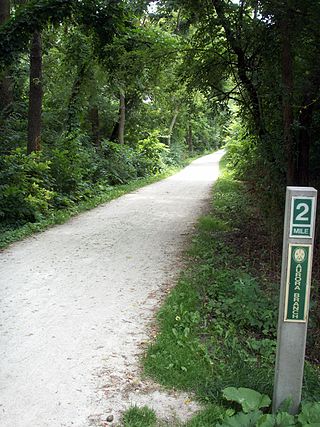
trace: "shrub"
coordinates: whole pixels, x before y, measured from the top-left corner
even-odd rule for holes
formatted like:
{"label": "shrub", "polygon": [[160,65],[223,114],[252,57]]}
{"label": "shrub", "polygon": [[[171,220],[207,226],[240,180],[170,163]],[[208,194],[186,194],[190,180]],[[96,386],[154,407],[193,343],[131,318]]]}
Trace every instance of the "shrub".
{"label": "shrub", "polygon": [[72,200],[79,200],[85,197],[86,192],[90,192],[91,186],[90,182],[96,174],[96,154],[93,147],[85,146],[85,142],[80,135],[62,135],[56,142],[47,155],[50,160],[50,172],[52,179],[52,185],[54,190],[60,195],[56,202],[58,206],[61,200],[66,200],[66,197]]}
{"label": "shrub", "polygon": [[50,167],[50,162],[43,159],[42,153],[33,153],[30,155],[25,155],[21,149],[15,149],[11,154],[0,157],[0,218],[5,223],[17,223],[34,222],[46,215],[52,206],[52,202],[56,193],[50,190],[50,177],[49,173]]}
{"label": "shrub", "polygon": [[134,149],[126,145],[122,145],[105,140],[102,144],[102,156],[99,163],[98,172],[99,178],[106,180],[112,185],[124,184],[138,177],[137,170],[138,156]]}
{"label": "shrub", "polygon": [[162,172],[166,168],[165,159],[169,151],[168,147],[164,144],[159,141],[159,131],[152,131],[148,137],[138,142],[137,149],[139,156],[140,161],[138,167],[139,173],[141,176],[150,175]]}

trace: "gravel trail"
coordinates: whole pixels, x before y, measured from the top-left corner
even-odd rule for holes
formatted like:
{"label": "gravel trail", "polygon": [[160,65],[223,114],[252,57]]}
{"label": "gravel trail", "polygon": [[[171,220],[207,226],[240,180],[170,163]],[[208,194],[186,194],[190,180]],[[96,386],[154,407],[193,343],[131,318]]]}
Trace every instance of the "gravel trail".
{"label": "gravel trail", "polygon": [[[0,254],[0,427],[79,427],[119,425],[120,412],[132,404],[152,406],[164,418],[178,417],[183,419],[198,408],[186,395],[167,394],[150,381],[142,381],[139,375],[139,360],[145,341],[150,338],[150,325],[161,299],[177,274],[179,258],[189,232],[210,198],[210,189],[218,174],[218,163],[224,152],[220,152],[200,158],[176,175],[127,195],[74,218],[68,222],[15,244]],[[113,423],[105,420],[110,415],[114,416]]]}

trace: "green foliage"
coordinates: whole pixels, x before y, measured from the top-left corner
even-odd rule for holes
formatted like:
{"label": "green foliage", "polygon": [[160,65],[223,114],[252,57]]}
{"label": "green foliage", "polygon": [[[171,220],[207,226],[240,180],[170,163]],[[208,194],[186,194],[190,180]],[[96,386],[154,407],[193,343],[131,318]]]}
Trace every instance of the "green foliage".
{"label": "green foliage", "polygon": [[148,356],[145,361],[145,368],[146,372],[155,376],[160,382],[165,383],[173,387],[179,386],[184,389],[194,386],[199,391],[202,386],[201,384],[212,371],[212,365],[206,349],[197,337],[195,332],[200,325],[200,313],[197,309],[197,297],[195,291],[189,285],[188,280],[181,280],[178,286],[173,291],[169,297],[167,303],[160,311],[159,316],[164,332],[159,335],[156,342],[150,348],[148,352]]}
{"label": "green foliage", "polygon": [[76,0],[43,0],[37,1],[31,0],[25,5],[19,8],[13,19],[11,19],[0,28],[0,65],[4,65],[12,62],[18,54],[28,49],[28,44],[26,40],[30,39],[35,29],[40,31],[50,23],[56,25],[66,20],[71,17],[81,26],[95,34],[98,46],[109,44],[116,33],[125,29],[124,25],[129,23],[125,14],[122,2],[116,1],[112,1],[96,2],[91,0],[87,0],[80,2]]}
{"label": "green foliage", "polygon": [[310,402],[302,405],[302,410],[300,414],[298,416],[298,420],[301,424],[303,426],[310,426],[308,425],[315,427],[315,425],[319,425],[320,423],[320,402],[316,403],[310,403]]}
{"label": "green foliage", "polygon": [[220,219],[212,217],[211,215],[205,215],[207,216],[202,216],[199,220],[199,226],[200,230],[206,231],[208,232],[223,231],[227,231],[228,229],[228,224],[224,221]]}
{"label": "green foliage", "polygon": [[251,389],[246,388],[242,388],[228,387],[223,390],[223,397],[227,400],[236,402],[240,404],[244,413],[248,413],[262,408],[269,407],[271,403],[270,398],[266,395],[262,395],[262,394]]}
{"label": "green foliage", "polygon": [[231,417],[227,417],[222,424],[217,424],[217,427],[256,427],[262,414],[262,412],[257,410],[246,414],[241,412]]}
{"label": "green foliage", "polygon": [[81,140],[81,136],[72,135],[66,136],[62,135],[47,154],[50,160],[50,171],[52,178],[52,186],[54,190],[58,195],[56,200],[57,207],[66,202],[68,203],[66,198],[76,201],[86,197],[87,192],[89,193],[94,181],[93,177],[96,171],[96,155],[92,146],[91,150],[83,144]]}
{"label": "green foliage", "polygon": [[269,397],[261,394],[254,390],[245,388],[241,388],[237,389],[233,387],[223,390],[223,395],[227,400],[236,402],[241,404],[243,412],[239,412],[235,414],[227,414],[221,424],[217,424],[217,427],[234,427],[238,426],[247,427],[280,427],[297,426],[301,427],[314,426],[318,426],[320,422],[320,403],[314,403],[310,402],[301,404],[301,412],[297,415],[293,415],[280,409],[275,415],[265,414],[259,409],[270,406],[271,402]]}
{"label": "green foliage", "polygon": [[201,411],[200,411],[190,420],[186,423],[186,427],[211,427],[215,425],[218,419],[219,420],[220,420],[224,417],[225,413],[225,408],[221,406],[215,405],[207,405],[206,408]]}
{"label": "green foliage", "polygon": [[0,157],[0,217],[3,222],[8,223],[18,222],[19,223],[28,221],[33,222],[40,219],[49,213],[50,209],[53,205],[53,200],[55,196],[55,192],[49,189],[50,174],[49,176],[50,162],[44,159],[42,155],[38,153],[34,153],[29,156],[23,153],[21,149],[16,149],[11,154]]}
{"label": "green foliage", "polygon": [[1,223],[6,224],[20,224],[37,221],[51,215],[52,209],[64,209],[71,208],[76,204],[90,199],[114,186],[126,184],[140,178],[157,175],[166,172],[171,164],[169,149],[159,141],[156,133],[141,141],[136,148],[103,140],[101,148],[97,151],[92,145],[87,135],[78,133],[71,134],[63,134],[41,152],[27,156],[20,148],[12,151],[11,154],[0,156],[0,199]]}
{"label": "green foliage", "polygon": [[162,172],[165,167],[166,154],[168,156],[169,150],[164,144],[159,141],[159,132],[154,130],[148,137],[144,139],[139,141],[137,146],[137,150],[142,160],[140,167],[140,171],[143,175],[147,175]]}
{"label": "green foliage", "polygon": [[134,406],[125,412],[122,419],[124,427],[153,427],[156,425],[157,419],[154,411],[145,406],[141,408]]}
{"label": "green foliage", "polygon": [[230,126],[229,130],[229,134],[227,139],[228,157],[231,166],[234,171],[239,179],[246,180],[250,179],[250,175],[249,177],[248,174],[253,172],[252,164],[257,162],[257,141],[255,136],[251,134],[243,128],[238,121],[234,121]]}
{"label": "green foliage", "polygon": [[[193,153],[188,152],[186,147],[184,143],[180,141],[176,141],[175,138],[170,145],[170,150],[166,153],[165,154],[165,161],[169,163],[171,165],[179,165],[180,162],[185,160],[186,159],[187,159],[190,154],[192,155]],[[202,151],[199,149],[198,154]]]}
{"label": "green foliage", "polygon": [[138,153],[130,147],[125,145],[121,145],[108,141],[104,141],[102,144],[102,152],[103,158],[100,162],[99,167],[99,175],[107,180],[111,185],[124,184],[140,176],[147,176],[142,174],[138,174],[138,170],[140,169],[139,158]]}
{"label": "green foliage", "polygon": [[[277,146],[279,141],[273,141],[271,137],[263,144],[242,125],[237,119],[229,126],[227,142],[228,157],[229,166],[236,178],[246,182],[256,195],[256,202],[260,208],[268,227],[270,227],[276,239],[280,238],[282,231],[283,204],[285,189],[285,166],[280,154],[275,157],[271,156],[267,151],[268,143]],[[275,148],[274,154],[278,152]]]}

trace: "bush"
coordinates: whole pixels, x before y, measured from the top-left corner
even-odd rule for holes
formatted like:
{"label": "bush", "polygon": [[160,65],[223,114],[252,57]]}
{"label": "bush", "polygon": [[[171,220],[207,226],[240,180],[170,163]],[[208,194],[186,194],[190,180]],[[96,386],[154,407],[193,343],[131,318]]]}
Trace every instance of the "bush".
{"label": "bush", "polygon": [[15,149],[11,154],[0,157],[0,218],[5,223],[17,223],[34,222],[40,219],[47,214],[52,206],[55,192],[50,190],[50,162],[43,159],[42,153],[33,153],[30,155],[25,155],[21,149]]}
{"label": "bush", "polygon": [[50,172],[52,179],[52,184],[53,190],[60,194],[56,201],[59,208],[62,200],[62,205],[70,203],[66,198],[77,201],[89,194],[92,186],[91,184],[97,172],[96,159],[97,156],[93,147],[85,146],[85,141],[81,135],[62,135],[56,142],[47,155],[50,160]]}
{"label": "bush", "polygon": [[169,150],[167,146],[159,141],[159,131],[152,131],[148,137],[144,139],[139,141],[137,147],[137,151],[139,154],[139,162],[138,167],[139,175],[142,176],[150,175],[163,172],[166,166],[165,160]]}
{"label": "bush", "polygon": [[165,162],[169,165],[174,166],[181,165],[185,161],[189,154],[186,147],[182,142],[177,142],[175,141],[171,143],[170,148],[170,149],[166,154],[165,158]]}
{"label": "bush", "polygon": [[254,136],[248,134],[246,130],[237,122],[234,122],[230,127],[229,135],[227,139],[228,155],[228,159],[232,167],[236,174],[237,178],[248,180],[255,169],[254,166],[256,164],[258,155],[257,150],[257,142]]}
{"label": "bush", "polygon": [[280,240],[282,231],[283,205],[286,185],[284,168],[280,157],[275,148],[273,154],[265,148],[277,145],[272,136],[265,137],[264,141],[260,141],[237,122],[230,127],[230,132],[227,145],[228,152],[227,156],[230,168],[233,172],[235,177],[246,182],[248,190],[254,193],[258,204],[263,214],[267,225],[270,229],[274,238]]}
{"label": "bush", "polygon": [[126,145],[122,145],[105,140],[102,144],[102,156],[100,159],[98,169],[98,174],[99,178],[108,181],[108,183],[112,185],[124,184],[138,177],[137,170],[138,156],[134,149]]}

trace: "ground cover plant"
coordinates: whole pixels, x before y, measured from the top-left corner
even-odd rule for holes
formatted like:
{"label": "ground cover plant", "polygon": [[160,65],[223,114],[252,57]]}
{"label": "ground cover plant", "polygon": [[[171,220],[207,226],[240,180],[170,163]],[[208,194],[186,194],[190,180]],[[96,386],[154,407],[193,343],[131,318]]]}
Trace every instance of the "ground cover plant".
{"label": "ground cover plant", "polygon": [[310,426],[317,427],[320,423],[320,403],[314,402],[302,403],[300,413],[294,416],[287,411],[290,409],[290,399],[280,407],[276,414],[263,413],[263,409],[269,407],[271,403],[271,399],[267,396],[250,389],[229,387],[223,390],[223,395],[226,400],[237,403],[241,407],[241,411],[237,412],[231,409],[226,415],[222,423],[217,424],[217,427],[255,426],[271,427],[276,426],[281,427],[294,426],[305,427]]}
{"label": "ground cover plant", "polygon": [[123,419],[123,423],[124,427],[155,427],[157,424],[157,418],[155,414],[152,410],[147,407],[140,408],[136,407],[132,407],[124,414]]}
{"label": "ground cover plant", "polygon": [[[266,226],[254,196],[245,184],[236,180],[226,169],[214,188],[212,205],[209,213],[200,219],[198,229],[188,253],[189,266],[159,312],[159,332],[155,341],[150,347],[144,361],[144,371],[165,386],[191,391],[199,399],[206,404],[206,409],[188,423],[188,427],[220,425],[257,425],[253,424],[224,424],[224,416],[233,414],[224,397],[223,390],[232,387],[236,388],[253,389],[259,393],[272,396],[275,358],[280,256],[280,249],[275,242],[270,241]],[[303,390],[303,400],[313,402],[320,399],[320,370],[316,365],[306,362]],[[269,418],[270,426],[273,419]]]}

